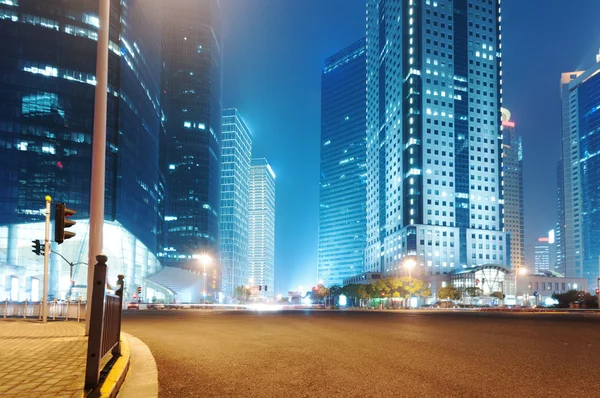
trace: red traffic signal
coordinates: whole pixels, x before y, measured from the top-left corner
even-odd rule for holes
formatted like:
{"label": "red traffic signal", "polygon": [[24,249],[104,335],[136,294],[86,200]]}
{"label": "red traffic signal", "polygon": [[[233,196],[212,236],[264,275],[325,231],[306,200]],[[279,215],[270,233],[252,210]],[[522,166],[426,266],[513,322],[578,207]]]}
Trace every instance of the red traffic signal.
{"label": "red traffic signal", "polygon": [[65,231],[66,228],[70,228],[77,223],[68,218],[72,216],[77,212],[66,207],[64,203],[56,204],[56,205],[55,210],[55,235],[54,239],[56,243],[61,244],[64,240],[72,238],[77,234],[73,233],[75,232]]}
{"label": "red traffic signal", "polygon": [[596,289],[596,293],[597,295],[600,294],[600,289]]}

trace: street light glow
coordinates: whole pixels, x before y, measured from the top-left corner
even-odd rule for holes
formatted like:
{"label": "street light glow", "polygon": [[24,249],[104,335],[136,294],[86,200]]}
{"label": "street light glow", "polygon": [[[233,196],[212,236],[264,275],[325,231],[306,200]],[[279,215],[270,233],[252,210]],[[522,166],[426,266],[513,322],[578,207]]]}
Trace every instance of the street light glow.
{"label": "street light glow", "polygon": [[404,261],[404,267],[410,270],[416,266],[416,261],[413,259],[408,259]]}
{"label": "street light glow", "polygon": [[212,261],[212,257],[207,254],[202,254],[198,257],[200,262],[200,263],[205,266],[210,265]]}

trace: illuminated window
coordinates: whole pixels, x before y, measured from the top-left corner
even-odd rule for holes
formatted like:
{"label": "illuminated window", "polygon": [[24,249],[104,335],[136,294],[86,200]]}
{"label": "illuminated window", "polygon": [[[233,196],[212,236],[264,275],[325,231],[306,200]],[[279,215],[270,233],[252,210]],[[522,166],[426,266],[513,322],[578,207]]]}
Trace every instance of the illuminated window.
{"label": "illuminated window", "polygon": [[82,21],[87,24],[91,25],[97,28],[99,28],[99,19],[96,15],[90,14],[83,14]]}

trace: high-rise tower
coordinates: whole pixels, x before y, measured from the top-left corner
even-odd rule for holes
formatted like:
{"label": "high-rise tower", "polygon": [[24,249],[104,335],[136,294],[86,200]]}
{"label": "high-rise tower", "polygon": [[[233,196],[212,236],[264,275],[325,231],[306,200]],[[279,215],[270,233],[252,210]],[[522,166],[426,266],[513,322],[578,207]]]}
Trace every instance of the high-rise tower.
{"label": "high-rise tower", "polygon": [[224,109],[223,113],[222,136],[222,146],[221,207],[220,238],[222,274],[222,290],[225,295],[232,296],[235,292],[235,288],[247,284],[248,280],[248,236],[250,168],[252,141],[251,133],[237,109]]}
{"label": "high-rise tower", "polygon": [[387,274],[404,274],[406,258],[417,261],[412,275],[426,276],[446,273],[453,269],[488,264],[509,265],[508,244],[503,222],[502,174],[500,6],[497,0],[367,0],[367,230],[366,271],[381,271]]}
{"label": "high-rise tower", "polygon": [[509,233],[510,249],[510,263],[513,268],[521,268],[525,266],[525,250],[523,188],[523,160],[522,137],[515,132],[515,123],[511,119],[511,114],[506,108],[501,108],[503,140],[502,143],[503,184],[504,214],[504,225],[505,231]]}
{"label": "high-rise tower", "polygon": [[597,286],[597,279],[600,273],[600,159],[598,155],[600,151],[600,54],[598,54],[595,64],[583,71],[563,73],[561,79],[563,160],[563,176],[562,194],[564,198],[564,236],[561,236],[561,247],[565,256],[566,276],[587,278],[589,288]]}
{"label": "high-rise tower", "polygon": [[265,158],[251,159],[250,176],[249,203],[249,278],[248,283],[253,286],[267,287],[265,295],[273,295],[274,289],[275,220],[275,174]]}
{"label": "high-rise tower", "polygon": [[221,76],[221,12],[218,0],[174,0],[165,5],[164,20],[163,60],[164,64],[163,92],[165,116],[166,142],[165,165],[167,176],[166,205],[166,246],[163,256],[163,264],[170,266],[191,269],[200,269],[195,256],[203,253],[210,255],[213,260],[209,272],[208,292],[220,290],[219,237],[221,127],[222,119],[221,94],[222,85]]}
{"label": "high-rise tower", "polygon": [[366,64],[365,42],[364,38],[326,59],[322,76],[321,127],[321,153],[318,272],[318,277],[325,285],[342,284],[343,279],[354,275],[363,271],[364,255],[366,240],[366,131],[365,126],[366,108],[365,104],[366,90],[365,78]]}
{"label": "high-rise tower", "polygon": [[[51,249],[74,263],[87,262],[89,203],[98,28],[98,1],[21,0],[17,1],[0,1],[0,36],[4,39],[0,51],[0,75],[7,77],[0,86],[0,293],[6,287],[17,300],[38,298],[42,258],[34,256],[28,249],[30,241],[44,236],[44,197],[49,194],[55,203],[66,202],[69,208],[76,210],[76,237]],[[164,189],[159,160],[159,142],[161,127],[160,81],[161,77],[161,30],[156,28],[160,23],[163,8],[160,2],[143,3],[138,0],[111,1],[109,34],[105,205],[104,248],[110,263],[108,278],[114,284],[118,274],[125,274],[125,295],[132,296],[134,286],[145,285],[143,278],[161,268],[156,257],[162,231]],[[49,293],[56,298],[84,296],[88,268],[77,264],[72,268],[54,253],[50,261]],[[13,279],[16,291],[7,283]]]}

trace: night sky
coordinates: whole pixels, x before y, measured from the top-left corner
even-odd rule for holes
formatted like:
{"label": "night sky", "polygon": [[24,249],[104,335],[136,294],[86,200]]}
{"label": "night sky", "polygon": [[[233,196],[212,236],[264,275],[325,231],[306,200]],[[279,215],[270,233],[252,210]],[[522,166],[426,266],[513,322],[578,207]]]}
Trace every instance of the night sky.
{"label": "night sky", "polygon": [[[224,90],[223,107],[237,107],[253,133],[253,157],[267,157],[276,174],[276,235],[275,240],[276,290],[283,294],[299,285],[308,286],[316,282],[318,216],[320,129],[320,94],[321,72],[326,58],[365,35],[365,2],[361,0],[221,0],[223,11],[224,55],[223,78]],[[559,87],[560,73],[590,67],[600,46],[600,0],[502,0],[503,105],[510,110],[517,129],[524,139],[524,185],[526,245],[554,227],[557,218],[556,191],[556,165],[561,156],[561,125]]]}

